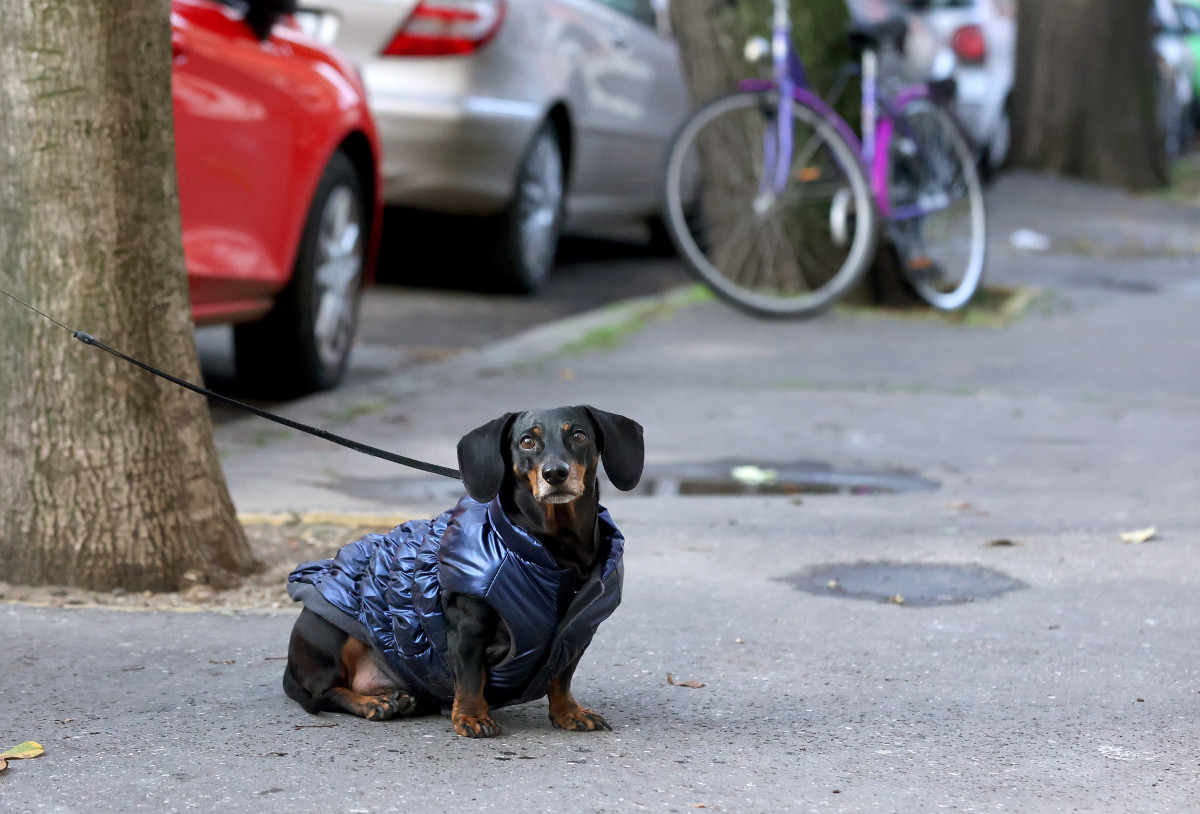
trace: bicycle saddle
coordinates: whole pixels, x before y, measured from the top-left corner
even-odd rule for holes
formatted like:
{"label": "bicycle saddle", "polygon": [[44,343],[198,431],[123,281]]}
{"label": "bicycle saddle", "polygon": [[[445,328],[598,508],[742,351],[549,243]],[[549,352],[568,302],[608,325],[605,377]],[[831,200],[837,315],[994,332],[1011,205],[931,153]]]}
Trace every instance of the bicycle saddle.
{"label": "bicycle saddle", "polygon": [[848,30],[848,36],[851,47],[856,57],[860,56],[863,51],[868,49],[877,50],[888,44],[894,44],[902,51],[908,30],[907,20],[899,16],[892,16],[878,21],[852,20]]}

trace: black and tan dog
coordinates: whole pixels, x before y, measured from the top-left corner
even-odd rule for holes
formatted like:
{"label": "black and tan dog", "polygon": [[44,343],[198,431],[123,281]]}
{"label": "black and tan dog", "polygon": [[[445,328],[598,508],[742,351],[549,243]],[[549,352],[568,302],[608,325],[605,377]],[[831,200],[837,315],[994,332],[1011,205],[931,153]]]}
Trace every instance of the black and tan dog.
{"label": "black and tan dog", "polygon": [[469,496],[434,520],[409,522],[384,535],[370,535],[342,549],[334,559],[304,564],[289,577],[289,594],[306,605],[292,632],[283,684],[286,693],[310,712],[341,711],[376,720],[408,716],[450,705],[454,731],[468,737],[492,737],[501,732],[489,709],[548,696],[550,718],[557,727],[578,731],[611,729],[602,716],[578,704],[571,692],[572,676],[598,624],[614,610],[621,596],[623,538],[599,502],[597,471],[601,461],[612,484],[623,491],[635,488],[643,470],[644,450],[641,425],[625,417],[583,406],[505,415],[465,435],[458,445],[459,466]]}

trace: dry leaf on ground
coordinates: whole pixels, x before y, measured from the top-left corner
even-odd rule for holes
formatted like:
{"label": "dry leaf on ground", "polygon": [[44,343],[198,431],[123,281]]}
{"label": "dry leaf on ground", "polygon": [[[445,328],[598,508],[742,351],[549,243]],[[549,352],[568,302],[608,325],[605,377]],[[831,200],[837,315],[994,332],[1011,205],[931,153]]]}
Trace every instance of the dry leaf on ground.
{"label": "dry leaf on ground", "polygon": [[0,771],[6,769],[8,760],[35,758],[44,754],[44,749],[39,743],[32,741],[27,741],[0,753]]}
{"label": "dry leaf on ground", "polygon": [[671,673],[667,673],[667,682],[671,685],[698,689],[706,686],[705,683],[694,681],[675,681]]}
{"label": "dry leaf on ground", "polygon": [[1147,542],[1155,537],[1156,533],[1156,527],[1151,526],[1146,528],[1127,532],[1123,532],[1120,536],[1121,541],[1127,543],[1142,543]]}

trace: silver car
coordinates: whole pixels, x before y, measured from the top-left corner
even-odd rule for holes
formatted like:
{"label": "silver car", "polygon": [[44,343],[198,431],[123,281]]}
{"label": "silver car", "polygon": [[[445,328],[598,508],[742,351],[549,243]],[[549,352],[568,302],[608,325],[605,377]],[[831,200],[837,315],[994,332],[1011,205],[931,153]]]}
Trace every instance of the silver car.
{"label": "silver car", "polygon": [[649,0],[308,0],[298,18],[313,35],[348,52],[361,69],[384,148],[384,196],[387,203],[445,214],[483,216],[462,239],[485,246],[494,284],[514,290],[535,291],[549,275],[559,234],[574,225],[617,220],[649,220],[660,209],[661,167],[669,139],[686,114],[688,102],[677,47],[666,33],[665,14]]}

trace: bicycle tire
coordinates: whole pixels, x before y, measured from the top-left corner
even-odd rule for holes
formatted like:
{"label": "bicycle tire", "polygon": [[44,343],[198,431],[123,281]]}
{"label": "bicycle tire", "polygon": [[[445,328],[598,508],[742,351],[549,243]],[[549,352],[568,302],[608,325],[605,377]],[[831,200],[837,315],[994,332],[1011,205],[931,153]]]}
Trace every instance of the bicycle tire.
{"label": "bicycle tire", "polygon": [[[986,209],[975,157],[957,121],[943,108],[928,99],[918,98],[907,103],[900,112],[889,148],[889,212],[886,229],[899,254],[902,271],[916,294],[933,308],[949,311],[964,307],[979,289],[986,264],[987,236]],[[906,210],[923,209],[934,207],[930,212],[906,218],[896,218]]]}
{"label": "bicycle tire", "polygon": [[828,308],[860,281],[873,259],[877,230],[877,214],[868,180],[855,150],[817,110],[798,100],[793,102],[794,150],[783,194],[760,193],[760,177],[763,171],[764,134],[780,108],[778,91],[738,91],[712,100],[691,115],[676,134],[666,161],[664,223],[686,267],[722,299],[757,316],[779,318],[812,316]]}

